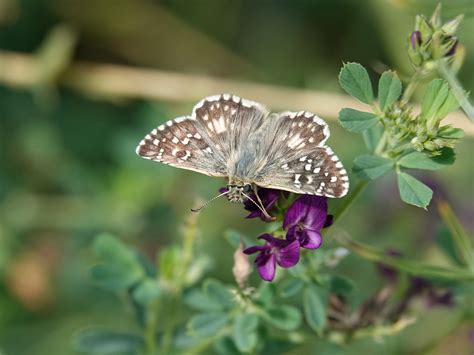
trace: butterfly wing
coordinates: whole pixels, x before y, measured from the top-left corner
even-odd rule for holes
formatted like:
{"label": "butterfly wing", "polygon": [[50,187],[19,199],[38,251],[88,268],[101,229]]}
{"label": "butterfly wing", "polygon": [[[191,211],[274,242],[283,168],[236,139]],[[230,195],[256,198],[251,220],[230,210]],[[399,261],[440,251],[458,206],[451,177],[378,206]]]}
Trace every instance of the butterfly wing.
{"label": "butterfly wing", "polygon": [[312,113],[302,111],[300,112],[286,112],[274,115],[261,128],[256,136],[256,140],[265,140],[261,150],[257,154],[256,165],[252,174],[256,184],[263,187],[285,190],[302,194],[312,194],[330,197],[342,197],[347,193],[349,186],[349,181],[347,173],[339,159],[330,148],[325,145],[326,141],[330,135],[329,128],[324,121]]}
{"label": "butterfly wing", "polygon": [[194,171],[211,176],[222,177],[229,176],[229,164],[236,161],[240,147],[245,146],[250,133],[258,130],[262,123],[264,117],[268,116],[268,110],[258,103],[242,99],[234,95],[224,94],[204,98],[193,109],[192,116],[186,117],[180,117],[169,121],[153,130],[141,141],[136,150],[137,154],[144,158],[161,162],[176,167]]}

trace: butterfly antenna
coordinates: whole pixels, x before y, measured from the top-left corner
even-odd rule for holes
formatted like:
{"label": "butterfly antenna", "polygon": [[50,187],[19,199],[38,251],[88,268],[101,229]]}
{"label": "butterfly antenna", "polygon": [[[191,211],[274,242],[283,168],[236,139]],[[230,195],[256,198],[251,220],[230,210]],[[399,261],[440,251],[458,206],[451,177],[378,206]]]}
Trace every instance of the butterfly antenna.
{"label": "butterfly antenna", "polygon": [[274,217],[270,216],[263,206],[262,206],[259,204],[249,196],[243,192],[242,193],[243,195],[257,206],[261,211],[267,219],[272,220],[273,218]]}
{"label": "butterfly antenna", "polygon": [[217,199],[229,193],[231,191],[229,190],[227,191],[222,193],[212,198],[206,202],[198,208],[191,208],[191,211],[194,212],[198,212],[202,209],[206,207],[208,204]]}

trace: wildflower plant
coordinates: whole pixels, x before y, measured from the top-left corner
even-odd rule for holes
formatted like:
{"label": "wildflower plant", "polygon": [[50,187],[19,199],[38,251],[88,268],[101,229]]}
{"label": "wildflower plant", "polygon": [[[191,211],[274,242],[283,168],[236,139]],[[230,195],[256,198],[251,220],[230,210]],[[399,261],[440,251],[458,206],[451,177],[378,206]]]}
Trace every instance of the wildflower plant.
{"label": "wildflower plant", "polygon": [[[76,340],[78,351],[93,353],[179,354],[209,353],[211,347],[216,354],[276,354],[300,348],[305,342],[321,339],[340,344],[367,337],[379,339],[393,335],[417,320],[408,309],[416,301],[422,300],[427,307],[450,306],[454,303],[467,306],[472,295],[469,287],[453,289],[453,282],[465,283],[474,280],[474,255],[470,241],[446,200],[439,196],[435,203],[441,217],[450,231],[449,247],[443,248],[456,266],[432,266],[404,258],[399,251],[387,252],[354,240],[339,224],[340,218],[370,182],[388,173],[395,174],[401,200],[408,204],[426,209],[433,198],[433,190],[413,175],[414,170],[439,170],[455,163],[456,145],[463,136],[463,131],[444,122],[445,117],[460,106],[471,119],[472,108],[454,76],[463,60],[463,47],[455,35],[463,16],[442,24],[439,6],[430,20],[417,15],[414,31],[408,36],[407,52],[414,69],[411,78],[405,86],[394,71],[385,71],[378,80],[378,89],[375,95],[368,71],[359,63],[344,63],[339,76],[340,85],[347,93],[367,106],[365,112],[343,107],[339,115],[339,122],[348,131],[362,135],[368,152],[354,159],[351,193],[328,213],[328,201],[325,197],[293,194],[271,189],[258,189],[258,196],[269,217],[248,200],[243,207],[249,212],[248,218],[260,218],[263,232],[256,238],[250,238],[234,230],[227,231],[225,236],[234,250],[233,285],[205,276],[210,266],[209,257],[196,249],[197,227],[195,213],[189,217],[183,230],[182,245],[160,249],[155,264],[111,235],[101,235],[95,242],[95,250],[101,261],[91,270],[94,281],[104,288],[117,292],[128,300],[142,332],[129,333],[95,328],[87,329],[79,333]],[[384,285],[358,305],[351,304],[350,297],[356,286],[352,280],[336,272],[336,266],[350,253],[375,263]],[[428,81],[419,109],[411,103],[414,88],[422,81]],[[261,281],[256,283],[249,277],[255,267]],[[196,312],[190,319],[185,318],[186,310]],[[338,243],[327,243],[328,239]]]}

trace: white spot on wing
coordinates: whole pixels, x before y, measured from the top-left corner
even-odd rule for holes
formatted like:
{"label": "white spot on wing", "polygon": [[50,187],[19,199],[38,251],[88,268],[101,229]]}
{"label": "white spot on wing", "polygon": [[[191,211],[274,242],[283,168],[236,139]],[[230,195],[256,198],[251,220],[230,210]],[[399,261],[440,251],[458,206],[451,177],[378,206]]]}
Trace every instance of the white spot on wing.
{"label": "white spot on wing", "polygon": [[223,132],[227,130],[226,129],[225,120],[223,116],[220,116],[218,120],[213,120],[216,132],[218,134]]}

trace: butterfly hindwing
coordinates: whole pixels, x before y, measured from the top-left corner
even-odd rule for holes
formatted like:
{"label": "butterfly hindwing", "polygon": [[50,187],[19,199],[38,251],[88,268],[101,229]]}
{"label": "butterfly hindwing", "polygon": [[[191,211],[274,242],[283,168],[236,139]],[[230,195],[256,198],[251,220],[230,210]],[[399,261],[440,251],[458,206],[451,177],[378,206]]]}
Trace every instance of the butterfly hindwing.
{"label": "butterfly hindwing", "polygon": [[291,159],[286,162],[280,161],[281,165],[270,174],[261,182],[256,184],[266,187],[285,190],[301,194],[310,194],[331,197],[342,197],[347,193],[349,186],[349,180],[347,173],[339,159],[329,147],[324,146],[314,148],[311,153],[295,159]]}
{"label": "butterfly hindwing", "polygon": [[346,172],[338,158],[330,148],[325,145],[330,133],[328,126],[322,119],[309,112],[303,111],[299,112],[286,112],[278,114],[261,129],[260,136],[268,141],[263,145],[268,150],[260,155],[266,160],[264,164],[255,163],[259,167],[253,174],[257,185],[301,193],[333,197],[340,197],[346,194],[348,189],[348,178]]}

